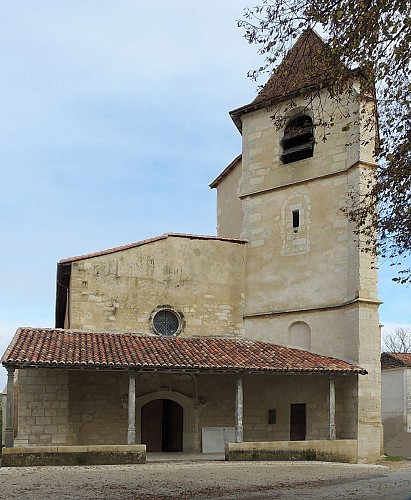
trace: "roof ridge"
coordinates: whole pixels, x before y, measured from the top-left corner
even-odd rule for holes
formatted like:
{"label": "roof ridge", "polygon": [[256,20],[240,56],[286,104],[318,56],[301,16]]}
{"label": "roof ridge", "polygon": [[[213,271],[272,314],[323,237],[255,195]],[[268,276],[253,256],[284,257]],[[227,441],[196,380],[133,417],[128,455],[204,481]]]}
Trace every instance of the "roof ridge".
{"label": "roof ridge", "polygon": [[134,248],[165,239],[169,237],[177,237],[193,239],[226,241],[236,243],[247,243],[246,239],[222,237],[211,235],[198,235],[186,233],[178,233],[168,232],[170,233],[165,233],[159,236],[137,241],[132,243],[95,252],[75,256],[59,260],[59,264],[63,264],[96,257]]}

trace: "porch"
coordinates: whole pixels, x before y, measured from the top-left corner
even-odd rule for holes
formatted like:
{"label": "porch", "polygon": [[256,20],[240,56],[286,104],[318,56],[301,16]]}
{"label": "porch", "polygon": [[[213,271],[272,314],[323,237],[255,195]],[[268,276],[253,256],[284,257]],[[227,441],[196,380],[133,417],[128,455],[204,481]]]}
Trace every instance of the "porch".
{"label": "porch", "polygon": [[[20,450],[39,447],[70,447],[144,446],[144,452],[170,452],[196,454],[203,452],[225,453],[226,460],[238,459],[240,448],[235,448],[235,443],[253,451],[252,455],[258,459],[255,449],[266,449],[263,455],[267,457],[293,441],[293,451],[339,448],[337,442],[349,441],[350,453],[341,454],[352,458],[357,436],[357,377],[364,371],[343,361],[320,356],[304,351],[258,342],[211,338],[157,338],[115,334],[88,334],[92,341],[86,343],[91,362],[52,362],[37,357],[36,342],[44,349],[45,340],[41,334],[24,343],[33,347],[37,359],[19,358],[9,348],[2,360],[8,371],[5,441],[7,449]],[[155,364],[130,362],[108,363],[100,359],[98,364],[90,347],[100,340],[104,336],[105,350],[110,349],[109,341],[138,341],[141,345],[134,346],[134,353],[156,354]],[[76,341],[75,352],[82,353],[81,334],[69,333],[71,342]],[[131,352],[131,346],[126,346],[120,354]],[[227,442],[233,445],[228,451],[223,448]],[[67,332],[55,331],[57,337]],[[323,440],[330,444],[321,446]],[[299,449],[296,442],[303,442]]]}

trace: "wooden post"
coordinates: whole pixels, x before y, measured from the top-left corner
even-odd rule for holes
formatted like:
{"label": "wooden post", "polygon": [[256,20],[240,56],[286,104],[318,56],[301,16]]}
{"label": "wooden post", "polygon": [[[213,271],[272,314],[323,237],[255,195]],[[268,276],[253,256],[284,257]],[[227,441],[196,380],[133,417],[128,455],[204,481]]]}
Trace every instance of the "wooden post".
{"label": "wooden post", "polygon": [[328,403],[329,425],[329,440],[336,440],[335,412],[335,383],[333,378],[329,379]]}
{"label": "wooden post", "polygon": [[8,376],[7,381],[7,398],[6,402],[5,431],[5,447],[12,448],[14,445],[14,367],[7,367]]}
{"label": "wooden post", "polygon": [[238,443],[243,442],[243,375],[239,374],[237,379],[236,390],[236,394],[235,417],[236,421],[235,434],[235,441]]}
{"label": "wooden post", "polygon": [[135,412],[136,390],[136,373],[133,371],[129,371],[129,382],[128,405],[128,437],[127,441],[128,445],[134,445],[136,437],[135,422]]}

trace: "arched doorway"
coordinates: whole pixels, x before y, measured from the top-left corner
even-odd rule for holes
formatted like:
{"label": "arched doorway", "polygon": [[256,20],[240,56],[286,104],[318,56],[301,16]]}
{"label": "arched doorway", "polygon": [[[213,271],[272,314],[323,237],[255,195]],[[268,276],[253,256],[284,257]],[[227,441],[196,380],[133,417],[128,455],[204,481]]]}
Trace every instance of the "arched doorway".
{"label": "arched doorway", "polygon": [[141,409],[141,442],[146,445],[147,452],[178,452],[183,450],[183,409],[181,405],[174,401],[169,399],[155,399],[145,404]]}

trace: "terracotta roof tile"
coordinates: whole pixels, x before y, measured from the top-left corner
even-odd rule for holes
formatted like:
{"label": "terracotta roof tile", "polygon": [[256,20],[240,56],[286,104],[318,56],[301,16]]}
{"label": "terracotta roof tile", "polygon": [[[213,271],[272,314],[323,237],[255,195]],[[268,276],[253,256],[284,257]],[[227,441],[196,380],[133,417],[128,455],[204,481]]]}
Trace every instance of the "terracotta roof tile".
{"label": "terracotta roof tile", "polygon": [[64,259],[59,261],[60,264],[65,264],[76,261],[96,257],[113,253],[144,245],[172,237],[176,237],[189,239],[210,240],[226,241],[236,243],[246,243],[246,240],[233,238],[225,238],[216,236],[198,235],[179,233],[166,233],[166,234],[125,245],[116,247],[109,249],[92,253],[85,254]]}
{"label": "terracotta roof tile", "polygon": [[411,367],[411,353],[402,353],[384,352],[381,356],[381,368],[384,369],[403,367]]}
{"label": "terracotta roof tile", "polygon": [[54,329],[19,328],[2,359],[3,365],[19,367],[102,368],[157,370],[233,371],[272,372],[366,374],[365,370],[341,360],[329,357],[317,355],[303,350],[289,348],[265,342],[211,337],[183,337],[171,338],[130,334],[101,333]]}

